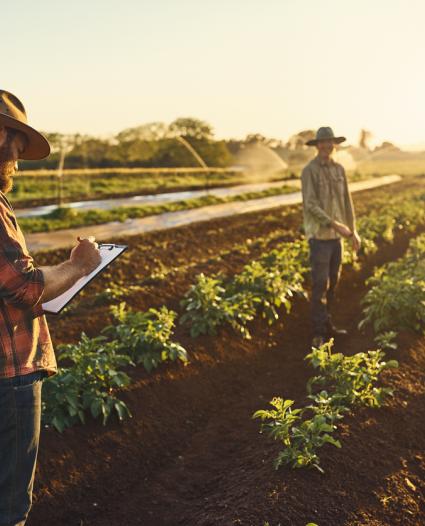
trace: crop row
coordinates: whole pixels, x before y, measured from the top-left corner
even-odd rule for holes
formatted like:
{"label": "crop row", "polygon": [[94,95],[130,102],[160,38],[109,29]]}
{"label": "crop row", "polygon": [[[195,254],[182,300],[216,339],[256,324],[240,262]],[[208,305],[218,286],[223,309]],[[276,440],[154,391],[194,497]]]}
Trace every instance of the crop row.
{"label": "crop row", "polygon": [[[184,265],[167,267],[160,260],[156,261],[156,268],[153,273],[137,281],[138,285],[134,286],[134,278],[131,286],[126,286],[125,278],[120,279],[112,284],[102,293],[94,298],[85,296],[83,290],[80,301],[74,301],[66,311],[74,311],[82,307],[94,307],[101,304],[114,303],[118,300],[128,298],[132,295],[141,292],[141,285],[154,284],[166,279],[172,279],[173,274],[182,270],[186,271],[191,268],[202,263],[218,262],[233,254],[242,254],[246,256],[252,252],[256,254],[261,250],[265,251],[272,247],[279,247],[282,239],[285,238],[285,231],[278,227],[275,216],[269,216],[275,227],[267,235],[244,240],[214,255],[207,254],[206,257]],[[361,216],[358,221],[359,229],[363,239],[363,246],[362,251],[366,256],[376,251],[378,242],[382,241],[391,242],[396,231],[411,231],[415,229],[416,225],[424,222],[424,209],[425,193],[417,195],[417,191],[408,190],[386,199],[375,200],[374,209],[365,216]],[[345,250],[343,263],[357,265],[350,250]]]}
{"label": "crop row", "polygon": [[[59,356],[60,366],[59,373],[46,381],[44,392],[44,420],[59,430],[79,422],[84,422],[86,411],[96,418],[102,416],[104,424],[114,412],[122,420],[130,412],[123,402],[116,397],[116,390],[129,385],[130,377],[120,369],[141,363],[149,372],[162,361],[179,359],[187,362],[187,351],[171,339],[177,314],[164,306],[159,310],[151,309],[145,313],[126,311],[124,304],[112,307],[116,323],[105,328],[101,337],[91,339],[84,335],[77,344],[63,346]],[[199,275],[181,302],[183,313],[179,321],[188,326],[193,337],[203,334],[215,334],[221,325],[229,324],[243,336],[250,338],[248,323],[257,316],[262,316],[271,324],[278,319],[282,307],[288,313],[295,295],[305,295],[304,280],[307,269],[308,252],[305,240],[281,243],[244,267],[241,272],[231,277]],[[381,239],[391,241],[394,232],[402,228],[412,229],[424,221],[423,208],[424,194],[410,199],[400,208],[394,205],[394,200],[359,221],[359,229],[369,250]]]}
{"label": "crop row", "polygon": [[[274,409],[257,411],[252,417],[262,419],[262,427],[273,439],[281,441],[284,447],[275,461],[276,469],[284,463],[296,468],[312,466],[321,471],[317,450],[327,443],[341,448],[340,442],[332,435],[338,429],[336,424],[351,407],[362,406],[379,407],[392,390],[375,385],[381,372],[385,369],[398,367],[396,360],[384,361],[385,354],[381,349],[347,356],[332,353],[332,340],[318,349],[314,348],[306,358],[321,374],[310,379],[307,385],[309,404],[301,408],[293,409],[294,401],[275,397],[270,403]],[[397,347],[393,341],[399,330],[423,331],[425,327],[425,234],[412,240],[405,256],[378,269],[366,283],[371,287],[364,299],[364,317],[359,326],[360,330],[369,324],[373,325],[377,343],[383,348],[393,349]],[[423,221],[425,211],[410,205],[396,210],[397,217],[393,220],[390,214],[380,214],[376,222],[377,212],[366,218],[360,223],[368,226],[369,240],[382,238],[389,242],[393,240],[395,228],[407,228],[413,232],[419,222]],[[370,243],[371,251],[376,247]]]}
{"label": "crop row", "polygon": [[[281,306],[285,307],[286,313],[290,311],[292,300],[295,294],[305,295],[304,280],[308,266],[308,249],[306,241],[293,241],[279,244],[274,250],[264,254],[258,259],[245,266],[241,272],[228,279],[218,276],[199,275],[183,300],[182,305],[186,311],[181,321],[190,323],[192,336],[203,334],[216,334],[217,327],[225,323],[229,324],[246,337],[250,336],[246,324],[259,314],[271,323],[277,320],[279,316],[278,311]],[[374,210],[368,215],[359,219],[358,226],[364,248],[364,254],[368,255],[376,251],[380,241],[392,242],[397,231],[414,231],[419,224],[425,223],[425,193],[400,203],[399,196]],[[344,263],[358,265],[358,261],[354,260],[352,251],[346,250]]]}
{"label": "crop row", "polygon": [[421,235],[411,241],[408,251],[402,258],[384,265],[376,270],[374,274],[367,282],[370,288],[363,301],[364,307],[363,313],[364,317],[360,324],[360,329],[371,324],[379,340],[391,346],[391,342],[400,330],[406,330],[423,331],[425,327],[425,235]]}
{"label": "crop row", "polygon": [[388,395],[392,395],[391,389],[375,386],[380,374],[385,369],[398,367],[396,360],[384,361],[385,354],[381,350],[361,352],[351,356],[332,352],[333,339],[318,348],[314,348],[305,358],[320,374],[309,379],[307,389],[309,404],[297,409],[293,409],[294,400],[275,398],[270,402],[273,410],[258,410],[252,417],[262,419],[262,427],[273,439],[282,442],[283,448],[274,462],[276,469],[287,464],[294,468],[299,468],[312,466],[322,472],[318,451],[325,443],[341,448],[341,443],[333,435],[337,429],[337,424],[352,407],[360,406],[379,407]]}
{"label": "crop row", "polygon": [[[369,255],[377,251],[379,241],[382,242],[392,243],[397,232],[403,231],[410,232],[414,232],[418,225],[425,224],[425,192],[417,194],[409,191],[386,198],[383,198],[374,202],[373,209],[366,215],[359,218],[357,222],[357,227],[362,239],[362,251],[364,255]],[[345,263],[354,263],[352,251],[345,251]]]}
{"label": "crop row", "polygon": [[203,334],[216,334],[217,327],[225,323],[229,324],[244,336],[250,338],[247,323],[253,320],[255,316],[260,315],[271,324],[279,318],[279,309],[283,306],[288,313],[291,308],[291,303],[295,294],[304,294],[303,282],[307,266],[307,246],[305,242],[296,241],[285,243],[267,253],[263,254],[260,258],[245,265],[242,271],[226,281],[218,276],[210,277],[200,274],[183,299],[182,304],[186,312],[181,319],[182,323],[188,323],[191,327],[190,332],[193,337]]}
{"label": "crop row", "polygon": [[57,374],[46,381],[43,390],[43,421],[60,431],[79,422],[85,423],[85,415],[87,411],[95,418],[102,416],[104,425],[112,413],[116,413],[120,421],[131,414],[125,403],[117,398],[115,391],[130,384],[130,377],[121,369],[130,365],[134,366],[140,364],[149,372],[165,361],[178,359],[187,363],[187,354],[184,348],[172,340],[176,312],[168,310],[164,305],[160,310],[150,309],[146,312],[133,312],[125,309],[125,304],[121,304],[112,308],[116,323],[105,328],[101,337],[89,338],[83,333],[79,342],[62,346],[59,360],[62,365]]}
{"label": "crop row", "polygon": [[189,210],[208,206],[268,197],[294,192],[294,188],[283,185],[256,192],[249,192],[237,195],[224,197],[209,195],[155,205],[124,206],[112,208],[108,210],[100,209],[92,209],[85,211],[80,211],[66,206],[62,206],[47,214],[36,217],[24,217],[20,219],[20,226],[26,233],[44,232],[100,224],[117,221],[122,222],[132,219],[148,217],[165,213]]}

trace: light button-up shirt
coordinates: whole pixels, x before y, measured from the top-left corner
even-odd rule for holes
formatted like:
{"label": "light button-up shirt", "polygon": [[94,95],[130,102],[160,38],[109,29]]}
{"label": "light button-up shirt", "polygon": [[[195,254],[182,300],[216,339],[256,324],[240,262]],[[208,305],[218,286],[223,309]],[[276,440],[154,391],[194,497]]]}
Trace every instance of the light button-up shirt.
{"label": "light button-up shirt", "polygon": [[353,231],[355,227],[355,214],[345,172],[343,166],[330,159],[329,162],[322,161],[319,157],[315,157],[302,171],[302,186],[304,221],[305,232],[307,239],[313,238],[318,239],[337,239],[341,237],[330,225],[333,220],[343,223]]}

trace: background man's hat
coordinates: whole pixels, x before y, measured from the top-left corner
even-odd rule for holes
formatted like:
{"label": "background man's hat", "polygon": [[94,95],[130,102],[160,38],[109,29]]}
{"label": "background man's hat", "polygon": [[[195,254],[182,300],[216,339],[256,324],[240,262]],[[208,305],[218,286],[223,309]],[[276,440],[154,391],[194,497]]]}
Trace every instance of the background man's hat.
{"label": "background man's hat", "polygon": [[28,160],[35,160],[42,159],[48,156],[50,152],[50,146],[47,140],[43,135],[27,124],[27,118],[24,106],[18,98],[9,92],[0,89],[0,127],[7,127],[21,132],[27,137],[27,144],[24,150],[20,156],[21,159]]}
{"label": "background man's hat", "polygon": [[317,131],[315,140],[314,138],[306,142],[306,145],[311,146],[315,146],[320,141],[327,140],[331,140],[338,145],[346,140],[346,138],[341,136],[336,138],[333,131],[331,127],[320,127]]}

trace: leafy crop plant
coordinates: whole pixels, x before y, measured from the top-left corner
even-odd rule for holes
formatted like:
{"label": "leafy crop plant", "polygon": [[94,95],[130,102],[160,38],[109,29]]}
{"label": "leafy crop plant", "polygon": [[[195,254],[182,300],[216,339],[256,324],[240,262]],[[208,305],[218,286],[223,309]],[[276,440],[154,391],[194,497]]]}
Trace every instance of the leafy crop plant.
{"label": "leafy crop plant", "polygon": [[70,363],[70,366],[60,368],[57,374],[46,380],[43,387],[43,421],[47,424],[54,426],[60,432],[78,422],[85,423],[85,412],[89,411],[94,418],[101,417],[104,425],[110,417],[114,412],[121,421],[126,417],[131,416],[126,404],[115,396],[114,389],[125,387],[131,382],[127,374],[118,369],[131,364],[131,359],[127,356],[118,353],[118,347],[116,342],[107,342],[105,337],[89,338],[83,333],[79,342],[62,346],[62,351],[59,356],[60,362]]}
{"label": "leafy crop plant", "polygon": [[187,352],[181,345],[171,340],[177,314],[163,306],[159,310],[152,308],[145,312],[137,312],[126,309],[125,302],[117,306],[112,306],[111,310],[118,323],[112,326],[106,327],[103,332],[113,339],[120,353],[128,355],[135,364],[142,364],[149,373],[161,363],[169,360],[173,361],[180,360],[185,363],[187,362]]}
{"label": "leafy crop plant", "polygon": [[[371,351],[350,356],[332,352],[333,341],[331,340],[318,348],[314,348],[306,358],[321,374],[310,379],[307,384],[308,397],[310,404],[300,408],[292,409],[294,401],[276,397],[269,403],[273,406],[273,410],[260,410],[254,413],[253,418],[260,418],[262,422],[261,430],[266,430],[270,437],[281,442],[284,447],[274,462],[276,469],[283,465],[289,465],[294,468],[313,467],[323,473],[317,451],[327,443],[339,448],[342,444],[331,435],[337,430],[337,424],[352,406],[360,405],[379,407],[388,395],[392,394],[391,389],[376,386],[379,376],[383,370],[399,366],[395,360],[383,361],[384,353],[380,351]],[[315,390],[318,386],[322,390]]]}

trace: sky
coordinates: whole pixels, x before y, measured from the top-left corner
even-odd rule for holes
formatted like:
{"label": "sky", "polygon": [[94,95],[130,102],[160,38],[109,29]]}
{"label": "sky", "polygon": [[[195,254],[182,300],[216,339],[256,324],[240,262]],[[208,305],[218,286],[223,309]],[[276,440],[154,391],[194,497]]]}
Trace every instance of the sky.
{"label": "sky", "polygon": [[283,140],[304,129],[315,129],[323,125],[331,126],[337,135],[345,135],[351,144],[357,143],[362,127],[372,132],[375,143],[388,140],[404,146],[425,146],[425,37],[423,31],[425,4],[422,0],[75,0],[22,0],[15,2],[0,0],[3,5],[1,87],[16,94],[26,107],[30,124],[41,130],[99,135],[115,134],[123,129],[154,121],[170,122],[179,117],[196,117],[211,124],[218,138],[242,138],[252,132]]}

